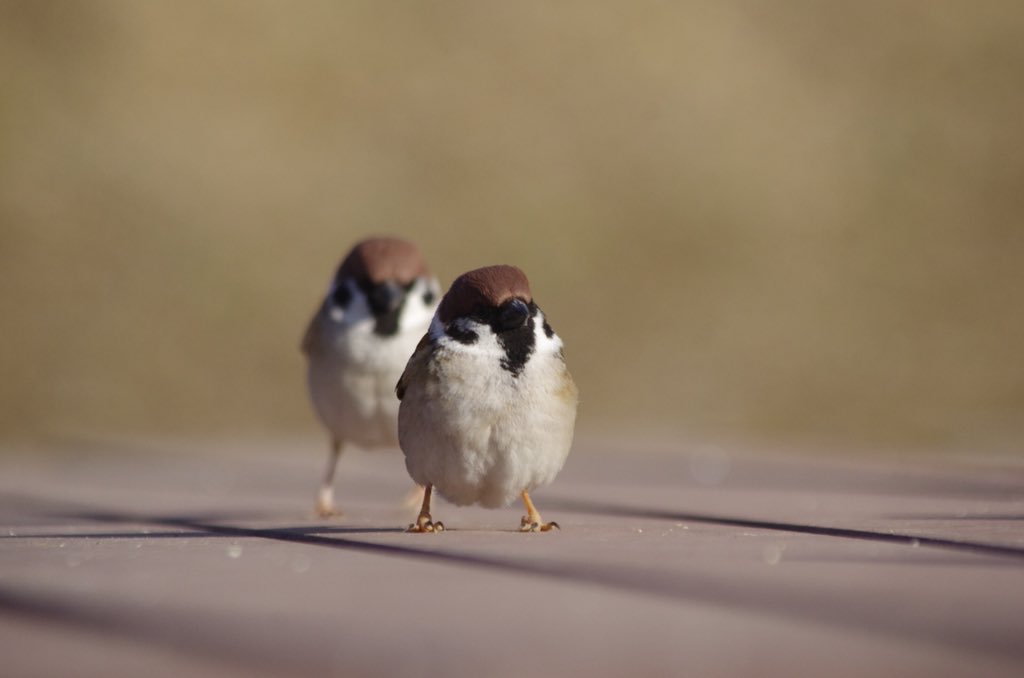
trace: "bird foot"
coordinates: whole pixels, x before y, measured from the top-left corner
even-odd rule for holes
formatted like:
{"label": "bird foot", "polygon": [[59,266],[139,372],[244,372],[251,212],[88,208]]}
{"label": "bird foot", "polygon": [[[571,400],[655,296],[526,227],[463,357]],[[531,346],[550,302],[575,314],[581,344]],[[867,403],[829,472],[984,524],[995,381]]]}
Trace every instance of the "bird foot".
{"label": "bird foot", "polygon": [[333,489],[328,485],[321,487],[318,493],[314,511],[316,516],[320,518],[337,518],[343,515],[341,511],[335,507]]}
{"label": "bird foot", "polygon": [[314,511],[316,517],[324,519],[333,518],[339,518],[343,516],[343,512],[337,508],[332,504],[328,504],[317,502]]}
{"label": "bird foot", "polygon": [[548,523],[544,523],[534,519],[529,516],[524,516],[521,520],[520,532],[547,532],[556,529],[560,530],[558,523],[553,521]]}
{"label": "bird foot", "polygon": [[411,524],[406,531],[408,533],[430,533],[443,532],[445,529],[443,522],[433,522],[429,516],[421,516],[418,519],[416,523]]}

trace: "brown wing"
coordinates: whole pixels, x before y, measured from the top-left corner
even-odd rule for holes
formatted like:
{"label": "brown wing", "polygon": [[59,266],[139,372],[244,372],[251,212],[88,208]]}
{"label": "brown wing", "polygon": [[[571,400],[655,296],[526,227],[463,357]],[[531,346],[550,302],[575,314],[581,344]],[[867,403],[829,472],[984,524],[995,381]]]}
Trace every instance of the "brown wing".
{"label": "brown wing", "polygon": [[434,350],[434,346],[430,341],[428,332],[420,340],[414,352],[407,363],[406,367],[397,384],[395,390],[398,399],[402,400],[409,384],[410,380],[418,378],[424,371]]}

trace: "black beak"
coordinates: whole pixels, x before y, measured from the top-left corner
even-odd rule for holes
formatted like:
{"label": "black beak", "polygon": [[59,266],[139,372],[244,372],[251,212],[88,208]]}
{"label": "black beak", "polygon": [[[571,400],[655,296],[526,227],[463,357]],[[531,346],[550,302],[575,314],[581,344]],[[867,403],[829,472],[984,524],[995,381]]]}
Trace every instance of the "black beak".
{"label": "black beak", "polygon": [[513,299],[503,304],[499,309],[497,317],[497,325],[499,331],[507,331],[520,328],[526,323],[530,315],[530,310],[527,304],[519,299]]}
{"label": "black beak", "polygon": [[369,290],[367,296],[370,307],[375,317],[381,317],[393,312],[401,305],[405,292],[403,288],[394,282],[385,282],[372,286]]}

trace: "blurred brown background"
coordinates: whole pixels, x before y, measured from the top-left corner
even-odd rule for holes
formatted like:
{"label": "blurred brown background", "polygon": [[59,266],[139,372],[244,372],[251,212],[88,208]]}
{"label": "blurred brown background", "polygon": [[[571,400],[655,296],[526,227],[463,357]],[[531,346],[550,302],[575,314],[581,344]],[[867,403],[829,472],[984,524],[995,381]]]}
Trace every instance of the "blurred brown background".
{"label": "blurred brown background", "polygon": [[568,358],[583,392],[580,430],[742,436],[781,440],[811,437],[857,443],[1019,451],[1024,427],[1024,6],[1017,2],[261,2],[1,0],[0,10],[0,323],[0,434],[8,439],[112,432],[169,435],[255,435],[317,431],[305,399],[299,338],[340,256],[356,238],[393,232],[419,241],[445,285],[464,269],[501,261],[520,264],[568,347]]}

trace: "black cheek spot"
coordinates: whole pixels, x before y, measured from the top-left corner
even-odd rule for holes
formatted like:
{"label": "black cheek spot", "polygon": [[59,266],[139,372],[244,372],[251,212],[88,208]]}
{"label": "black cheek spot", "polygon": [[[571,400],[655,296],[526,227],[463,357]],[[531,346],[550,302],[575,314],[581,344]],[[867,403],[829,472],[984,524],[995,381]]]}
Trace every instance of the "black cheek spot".
{"label": "black cheek spot", "polygon": [[347,307],[351,301],[352,295],[348,288],[348,286],[343,283],[338,283],[330,296],[332,304],[342,309],[348,308]]}
{"label": "black cheek spot", "polygon": [[424,293],[422,297],[424,304],[428,306],[432,305],[436,297],[432,290],[429,290]]}
{"label": "black cheek spot", "polygon": [[553,338],[555,333],[553,329],[546,319],[545,320],[542,327],[545,334],[548,339]]}
{"label": "black cheek spot", "polygon": [[445,331],[446,335],[463,344],[470,345],[475,343],[478,341],[479,337],[477,333],[467,329],[460,328],[453,324],[450,324]]}

